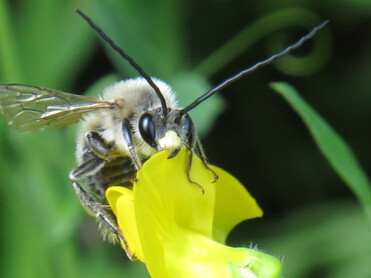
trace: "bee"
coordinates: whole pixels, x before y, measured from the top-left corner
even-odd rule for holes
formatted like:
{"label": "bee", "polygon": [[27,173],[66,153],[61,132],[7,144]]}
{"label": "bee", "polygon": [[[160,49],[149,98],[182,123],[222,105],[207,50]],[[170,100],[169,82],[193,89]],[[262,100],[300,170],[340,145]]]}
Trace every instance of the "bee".
{"label": "bee", "polygon": [[[325,25],[326,21],[316,27],[308,34],[289,47],[265,60],[261,61],[226,80],[206,93],[184,108],[180,108],[177,103],[175,94],[169,85],[159,79],[148,76],[140,66],[120,48],[88,17],[79,10],[76,10],[100,36],[105,41],[136,69],[141,76],[137,78],[117,82],[106,88],[103,93],[103,97],[98,99],[63,92],[56,90],[21,84],[6,84],[0,86],[0,111],[5,117],[9,125],[19,131],[38,131],[50,126],[62,126],[81,121],[81,127],[77,138],[76,157],[79,166],[69,174],[73,187],[83,206],[88,213],[96,217],[103,235],[112,241],[121,241],[127,255],[131,260],[135,259],[134,255],[130,253],[124,235],[119,229],[106,203],[105,194],[107,188],[111,186],[122,186],[131,188],[137,172],[141,168],[143,163],[157,152],[164,150],[170,150],[170,158],[174,157],[183,148],[187,148],[190,152],[186,171],[189,181],[199,187],[203,191],[202,185],[191,179],[190,172],[193,154],[198,155],[208,170],[213,171],[208,165],[206,158],[196,134],[194,124],[187,113],[192,109],[231,83],[299,47]],[[218,175],[214,171],[215,181]],[[80,184],[80,180],[85,180],[84,184]]]}

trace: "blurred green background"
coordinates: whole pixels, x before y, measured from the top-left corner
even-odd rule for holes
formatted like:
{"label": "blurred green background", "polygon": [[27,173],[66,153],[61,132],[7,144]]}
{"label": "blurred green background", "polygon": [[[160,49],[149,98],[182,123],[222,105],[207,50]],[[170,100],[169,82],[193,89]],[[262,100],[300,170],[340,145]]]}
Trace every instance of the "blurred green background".
{"label": "blurred green background", "polygon": [[[371,70],[371,1],[268,0],[264,1],[238,0],[233,1],[98,0],[27,0],[10,1],[0,0],[0,82],[32,84],[77,93],[98,94],[104,86],[116,80],[137,76],[124,60],[110,50],[74,11],[77,7],[87,14],[152,76],[156,76],[172,85],[179,95],[180,102],[184,105],[237,72],[269,56],[295,41],[324,19],[330,19],[330,24],[313,39],[291,55],[250,75],[235,83],[197,108],[191,113],[210,161],[232,173],[245,184],[264,210],[265,217],[240,224],[230,235],[229,244],[235,246],[255,246],[284,260],[284,277],[371,277],[371,224],[355,196],[322,155],[303,121],[283,98],[269,87],[271,81],[285,81],[293,85],[305,100],[321,114],[350,145],[366,173],[370,174],[371,100],[370,82]],[[120,248],[101,241],[93,219],[85,215],[68,179],[68,172],[75,167],[74,150],[76,124],[56,131],[52,129],[32,134],[22,134],[12,131],[1,117],[0,122],[0,277],[148,277],[143,264],[128,262]]]}

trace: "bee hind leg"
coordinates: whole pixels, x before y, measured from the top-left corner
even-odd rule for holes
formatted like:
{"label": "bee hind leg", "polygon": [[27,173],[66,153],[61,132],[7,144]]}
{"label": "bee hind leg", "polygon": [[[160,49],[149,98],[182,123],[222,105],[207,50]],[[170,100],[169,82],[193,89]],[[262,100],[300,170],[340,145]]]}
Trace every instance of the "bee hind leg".
{"label": "bee hind leg", "polygon": [[127,256],[130,260],[134,260],[135,256],[130,253],[127,242],[117,225],[110,215],[106,211],[103,205],[97,201],[95,196],[91,193],[85,189],[79,183],[77,179],[93,175],[97,172],[105,165],[106,161],[98,157],[94,158],[89,160],[76,169],[70,172],[69,177],[71,181],[75,191],[81,202],[82,206],[86,209],[88,213],[93,215],[97,218],[99,225],[100,229],[104,232],[104,236],[106,236],[113,241],[118,238],[121,241]]}

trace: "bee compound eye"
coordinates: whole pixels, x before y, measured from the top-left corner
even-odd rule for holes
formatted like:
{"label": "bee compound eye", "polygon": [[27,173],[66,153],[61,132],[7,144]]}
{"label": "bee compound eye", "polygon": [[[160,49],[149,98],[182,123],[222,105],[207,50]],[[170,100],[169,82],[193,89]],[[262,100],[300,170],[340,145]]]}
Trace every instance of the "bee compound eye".
{"label": "bee compound eye", "polygon": [[143,140],[153,147],[157,146],[156,145],[155,142],[155,138],[156,134],[155,129],[156,129],[155,124],[151,115],[147,113],[146,113],[142,115],[139,122],[139,130]]}
{"label": "bee compound eye", "polygon": [[191,119],[188,115],[188,114],[184,115],[184,117],[183,115],[184,119],[183,127],[185,131],[188,136],[193,132],[193,123]]}

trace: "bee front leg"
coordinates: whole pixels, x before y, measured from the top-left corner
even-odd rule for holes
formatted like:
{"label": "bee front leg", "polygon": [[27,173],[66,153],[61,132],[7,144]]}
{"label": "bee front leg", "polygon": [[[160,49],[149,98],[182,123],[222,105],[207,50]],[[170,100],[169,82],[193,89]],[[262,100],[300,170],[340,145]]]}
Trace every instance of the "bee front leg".
{"label": "bee front leg", "polygon": [[195,152],[198,142],[198,141],[195,135],[193,123],[192,126],[192,130],[190,133],[191,136],[189,138],[189,146],[190,154],[188,158],[188,162],[186,171],[189,182],[190,182],[196,185],[202,192],[203,195],[205,193],[205,189],[198,183],[193,180],[190,175],[193,157],[193,153]]}
{"label": "bee front leg", "polygon": [[219,176],[218,175],[209,165],[207,161],[207,159],[200,142],[197,139],[195,146],[195,150],[196,154],[200,157],[206,169],[212,172],[214,176],[214,178],[213,183],[214,183],[218,180]]}
{"label": "bee front leg", "polygon": [[194,150],[190,149],[190,154],[188,158],[188,162],[186,171],[188,179],[189,182],[195,184],[202,192],[203,195],[205,193],[205,189],[198,183],[194,181],[191,177],[190,173],[192,164],[193,156],[193,151]]}
{"label": "bee front leg", "polygon": [[114,220],[111,217],[105,210],[105,208],[96,200],[94,195],[86,190],[79,184],[77,180],[81,178],[93,175],[96,173],[105,165],[106,161],[98,157],[94,157],[86,162],[76,169],[70,172],[69,177],[71,181],[75,191],[81,202],[83,207],[86,209],[88,213],[93,215],[97,218],[99,223],[99,227],[105,232],[105,235],[109,235],[113,241],[117,238],[121,241],[125,251],[127,255],[130,260],[134,260],[135,256],[130,253],[127,242]]}
{"label": "bee front leg", "polygon": [[129,152],[133,163],[137,170],[140,170],[142,166],[141,162],[134,148],[132,137],[132,128],[129,121],[130,120],[124,119],[122,126],[123,137],[126,144],[126,147]]}
{"label": "bee front leg", "polygon": [[190,175],[191,167],[192,167],[193,153],[195,152],[201,159],[206,169],[212,172],[214,176],[213,184],[214,183],[219,179],[217,178],[219,178],[217,173],[208,165],[207,160],[200,143],[198,140],[195,140],[192,147],[192,144],[190,148],[190,154],[188,158],[187,170],[186,170],[188,178],[189,181],[194,184],[201,189],[202,193],[206,192],[205,191],[203,187],[198,183],[193,180],[192,179]]}

